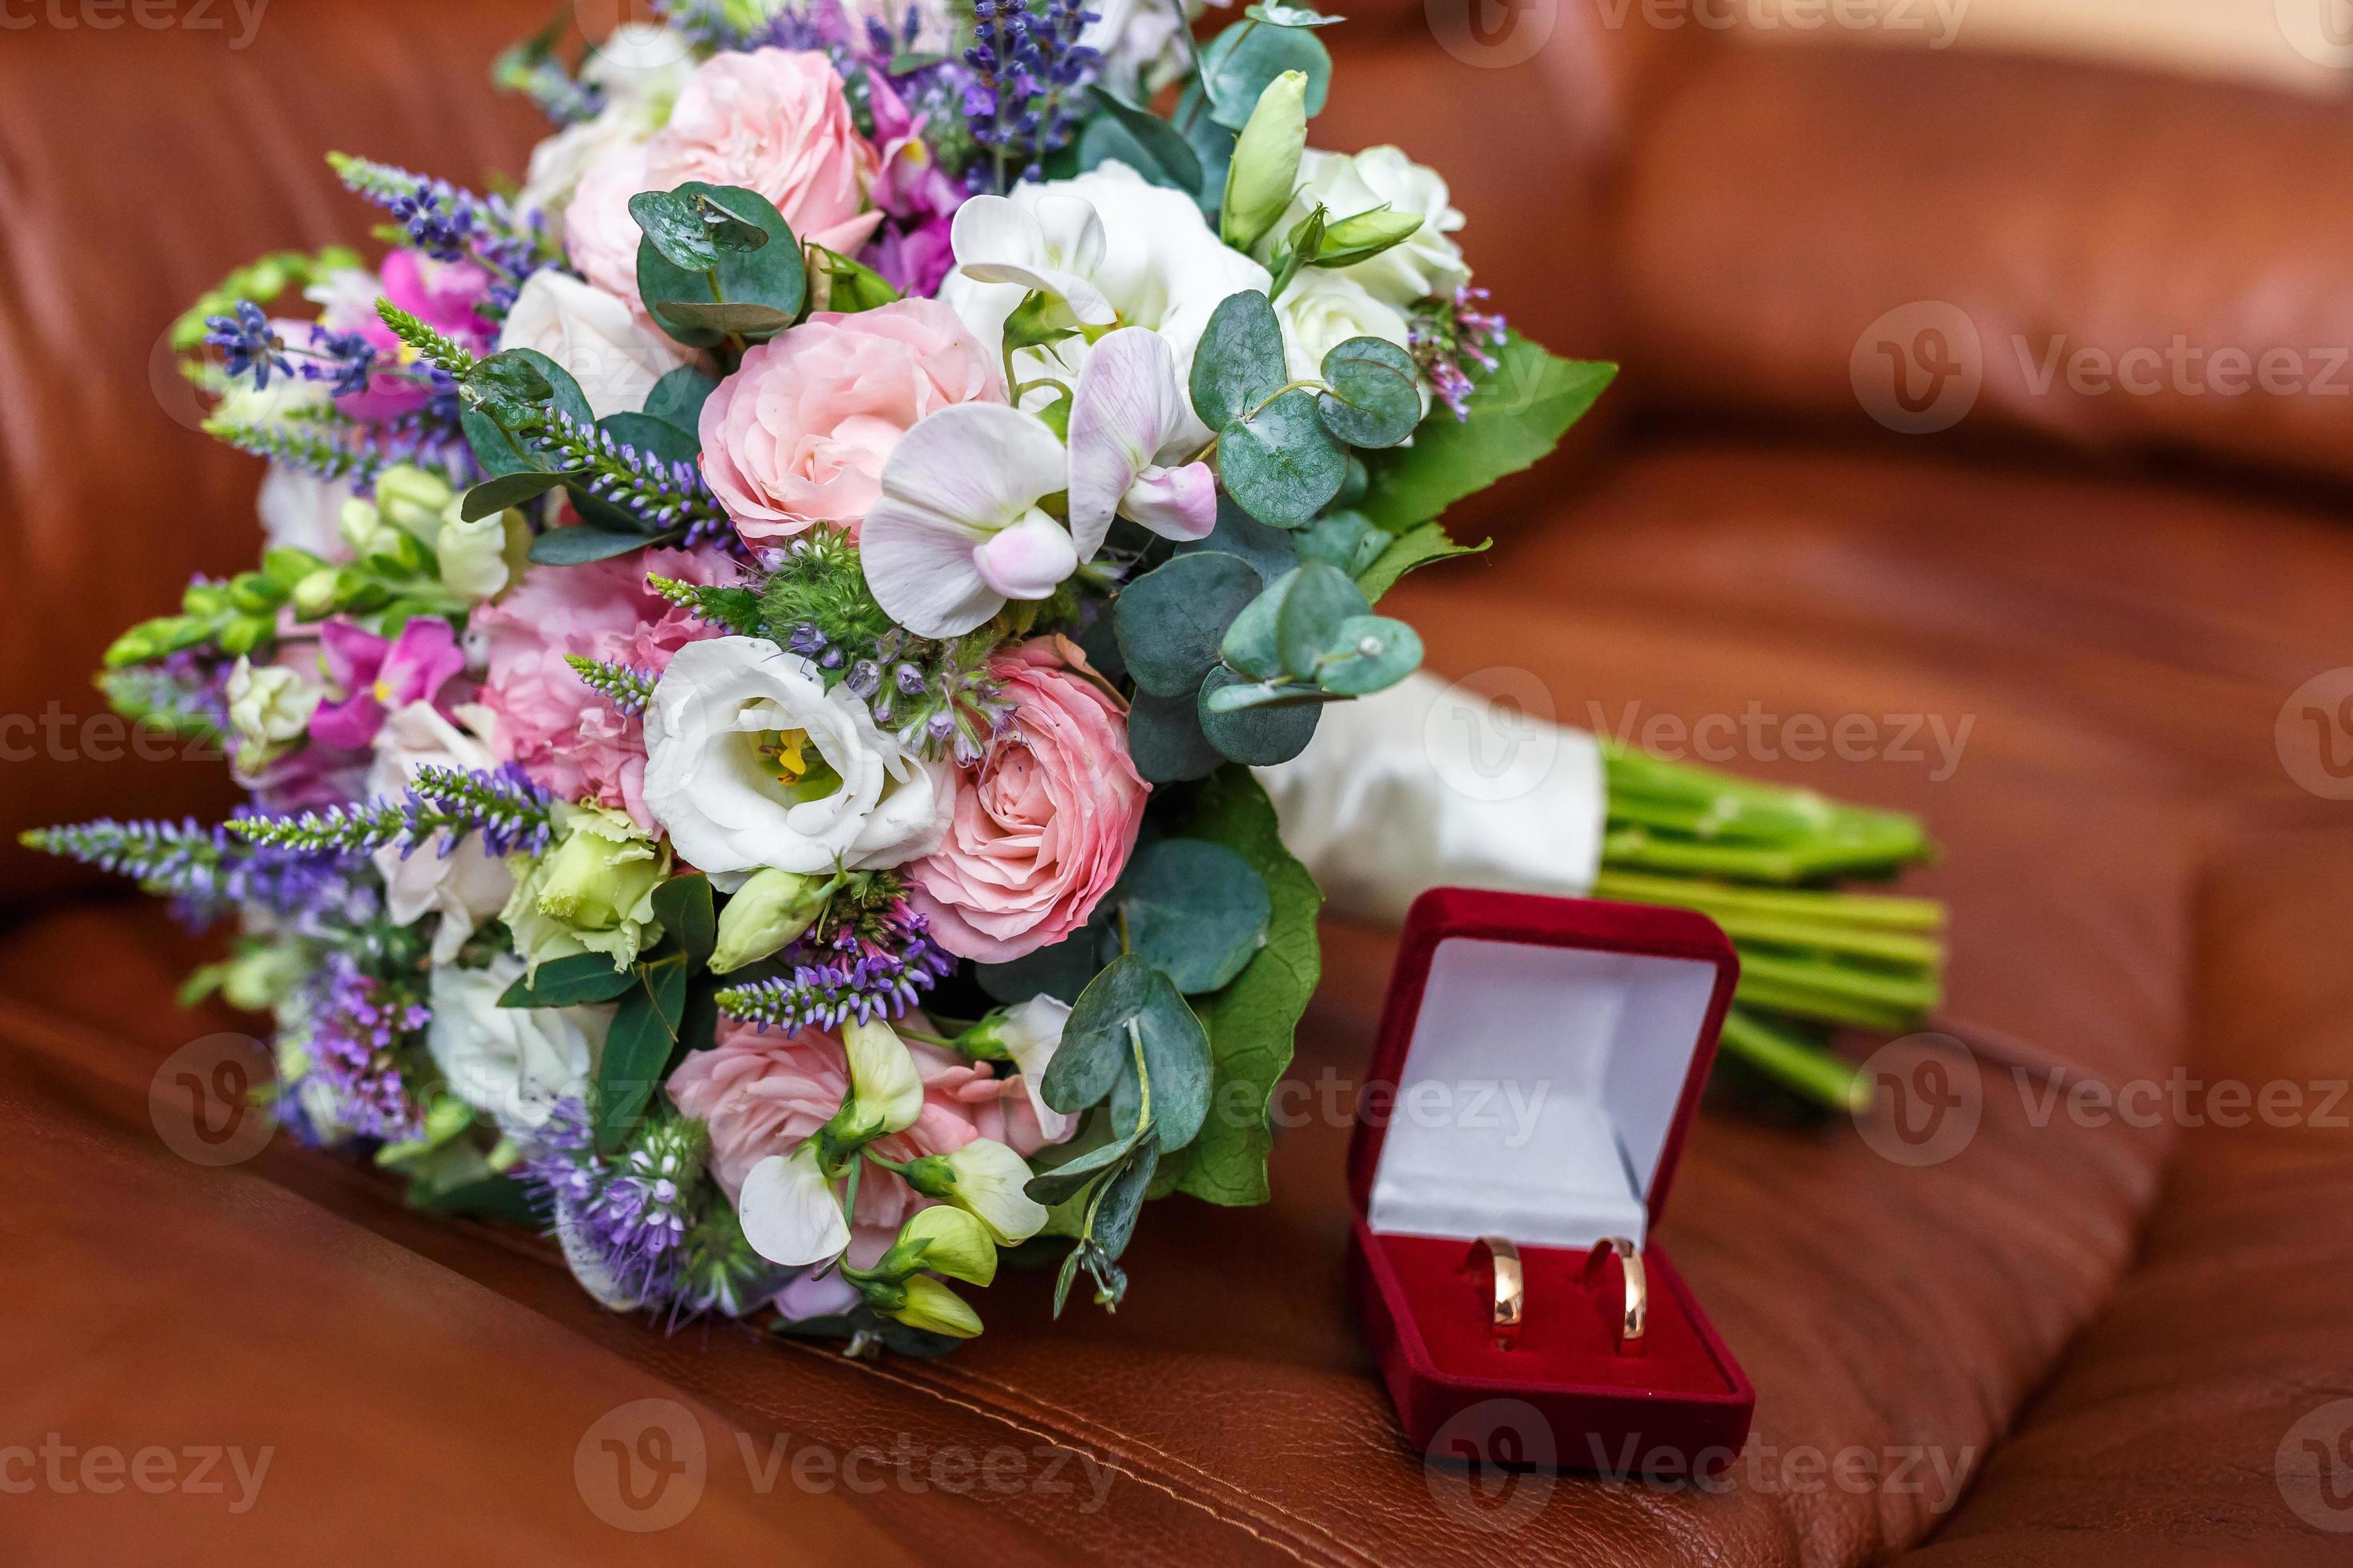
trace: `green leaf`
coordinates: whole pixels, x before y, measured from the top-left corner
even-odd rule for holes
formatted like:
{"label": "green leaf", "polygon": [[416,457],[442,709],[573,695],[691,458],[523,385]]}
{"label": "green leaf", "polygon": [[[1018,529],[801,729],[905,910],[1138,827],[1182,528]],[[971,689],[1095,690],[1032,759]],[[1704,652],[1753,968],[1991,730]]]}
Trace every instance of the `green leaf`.
{"label": "green leaf", "polygon": [[534,539],[528,552],[528,559],[534,563],[560,565],[581,564],[609,558],[648,547],[657,536],[606,530],[577,524],[551,530]]}
{"label": "green leaf", "polygon": [[1195,1009],[1209,1033],[1213,1062],[1212,1114],[1182,1156],[1176,1189],[1222,1205],[1259,1204],[1270,1196],[1265,1166],[1272,1138],[1267,1124],[1268,1099],[1292,1058],[1295,1029],[1315,988],[1321,972],[1315,921],[1323,898],[1304,868],[1285,850],[1271,805],[1258,784],[1243,767],[1229,767],[1184,795],[1168,819],[1171,832],[1227,846],[1253,866],[1268,888],[1271,910],[1266,942],[1247,967],[1228,986],[1194,1001]]}
{"label": "green leaf", "polygon": [[1299,548],[1295,536],[1288,531],[1271,528],[1251,517],[1222,491],[1218,497],[1217,523],[1212,532],[1203,540],[1178,544],[1176,553],[1179,555],[1208,550],[1236,555],[1250,563],[1263,579],[1271,581],[1298,564]]}
{"label": "green leaf", "polygon": [[793,324],[794,314],[762,303],[734,301],[702,302],[688,300],[667,300],[655,304],[652,310],[667,329],[681,328],[719,335],[733,333],[751,338],[765,338]]}
{"label": "green leaf", "polygon": [[1128,1063],[1130,1048],[1124,1025],[1140,1013],[1151,967],[1142,957],[1130,953],[1113,961],[1085,987],[1066,1023],[1062,1041],[1039,1088],[1047,1105],[1070,1114],[1083,1110],[1105,1098]]}
{"label": "green leaf", "polygon": [[1253,708],[1233,713],[1212,710],[1209,700],[1226,687],[1248,684],[1242,678],[1225,668],[1214,669],[1205,682],[1198,710],[1203,733],[1212,746],[1230,761],[1261,767],[1290,760],[1304,750],[1320,719],[1321,706]]}
{"label": "green leaf", "polygon": [[1339,268],[1353,266],[1379,255],[1413,236],[1424,224],[1421,215],[1395,212],[1386,204],[1327,225],[1311,264],[1322,268]]}
{"label": "green leaf", "polygon": [[1276,621],[1275,635],[1278,658],[1284,672],[1302,680],[1314,677],[1324,653],[1332,647],[1342,623],[1366,613],[1370,605],[1351,578],[1338,569],[1320,562],[1304,563],[1283,595]]}
{"label": "green leaf", "polygon": [[1326,427],[1338,438],[1358,447],[1390,447],[1410,437],[1421,416],[1417,365],[1404,348],[1384,339],[1362,335],[1342,342],[1327,353],[1320,369],[1328,389],[1317,397],[1318,410]]}
{"label": "green leaf", "polygon": [[1109,1258],[1116,1260],[1131,1239],[1143,1205],[1150,1191],[1155,1172],[1163,1149],[1157,1140],[1145,1142],[1134,1152],[1107,1183],[1096,1203],[1090,1234],[1094,1244]]}
{"label": "green leaf", "polygon": [[698,432],[702,406],[719,384],[716,380],[692,366],[683,366],[664,374],[649,394],[643,412],[647,416],[689,432]]}
{"label": "green leaf", "polygon": [[1198,839],[1165,838],[1149,845],[1137,855],[1122,883],[1123,900],[1132,947],[1169,976],[1179,991],[1189,994],[1215,990],[1229,982],[1247,964],[1263,941],[1271,908],[1264,882],[1247,860],[1225,847]]}
{"label": "green leaf", "polygon": [[1196,196],[1207,217],[1214,224],[1221,209],[1230,163],[1238,143],[1237,131],[1219,124],[1208,113],[1198,78],[1184,89],[1176,109],[1176,121],[1198,161],[1203,174]]}
{"label": "green leaf", "polygon": [[1095,124],[1110,123],[1118,126],[1155,166],[1138,170],[1150,177],[1155,169],[1167,176],[1166,181],[1155,181],[1192,194],[1200,188],[1203,172],[1199,157],[1173,125],[1143,109],[1128,103],[1098,84],[1090,87],[1090,94],[1105,117]]}
{"label": "green leaf", "polygon": [[1244,289],[1228,297],[1216,307],[1197,349],[1189,377],[1190,399],[1198,416],[1212,430],[1223,429],[1236,417],[1257,408],[1287,383],[1287,370],[1281,328],[1266,294]]}
{"label": "green leaf", "polygon": [[1218,658],[1219,643],[1231,620],[1260,591],[1261,576],[1246,561],[1214,551],[1178,555],[1128,584],[1114,600],[1113,617],[1119,646],[1132,678],[1143,691],[1164,697],[1188,697]]}
{"label": "green leaf", "polygon": [[675,268],[691,272],[707,272],[717,268],[721,252],[696,204],[681,195],[656,190],[636,193],[628,202],[628,213],[663,259]]}
{"label": "green leaf", "polygon": [[693,430],[649,414],[623,412],[610,415],[596,423],[598,430],[613,437],[616,440],[669,463],[693,463],[699,458],[700,442]]}
{"label": "green leaf", "polygon": [[1109,1103],[1113,1129],[1124,1132],[1137,1129],[1144,1111],[1144,1083],[1134,1069],[1133,1040],[1140,1040],[1149,1079],[1149,1125],[1162,1152],[1174,1153],[1194,1141],[1207,1118],[1212,1079],[1212,1056],[1207,1032],[1167,973],[1153,966],[1146,980],[1124,1070],[1111,1089]]}
{"label": "green leaf", "polygon": [[640,964],[633,973],[638,984],[623,995],[607,1039],[597,1071],[597,1143],[607,1152],[618,1146],[637,1122],[662,1077],[683,1030],[688,973],[684,961],[674,955],[668,960]]}
{"label": "green leaf", "polygon": [[1085,926],[1060,941],[1001,964],[976,963],[976,977],[983,991],[997,1001],[1011,1005],[1045,994],[1066,1003],[1075,1003],[1089,983],[1118,951],[1115,934],[1111,931],[1108,916],[1099,906],[1096,916]]}
{"label": "green leaf", "polygon": [[1356,578],[1369,568],[1394,541],[1386,531],[1374,528],[1362,513],[1350,509],[1328,512],[1296,536],[1302,559],[1326,562]]}
{"label": "green leaf", "polygon": [[1328,95],[1332,59],[1312,30],[1288,26],[1262,26],[1250,19],[1228,26],[1200,51],[1200,74],[1209,100],[1208,114],[1218,124],[1240,132],[1267,85],[1285,70],[1299,69],[1307,75],[1306,112],[1311,118],[1321,111]]}
{"label": "green leaf", "polygon": [[461,383],[466,391],[483,396],[500,395],[522,404],[541,404],[557,397],[554,379],[546,374],[542,364],[554,363],[534,351],[512,350],[483,357]]}
{"label": "green leaf", "polygon": [[499,1005],[506,1007],[547,1007],[594,1004],[613,1000],[636,984],[634,972],[628,968],[616,970],[609,955],[589,952],[550,960],[541,964],[533,980],[518,980],[501,995]]}
{"label": "green leaf", "polygon": [[1140,691],[1131,705],[1128,720],[1129,754],[1140,775],[1149,784],[1158,784],[1203,778],[1217,769],[1224,759],[1204,736],[1197,712],[1197,693],[1189,691],[1176,697],[1164,698]]}
{"label": "green leaf", "polygon": [[1486,552],[1492,545],[1492,539],[1470,547],[1454,542],[1439,521],[1431,521],[1410,529],[1389,542],[1370,563],[1356,574],[1357,584],[1369,601],[1377,602],[1394,584],[1407,573],[1436,561]]}
{"label": "green leaf", "polygon": [[1410,626],[1392,618],[1368,615],[1352,617],[1342,624],[1326,652],[1343,656],[1321,666],[1315,679],[1325,691],[1346,697],[1361,697],[1394,685],[1420,666],[1423,655],[1422,642]]}
{"label": "green leaf", "polygon": [[1260,521],[1280,528],[1296,528],[1311,521],[1334,498],[1345,473],[1345,452],[1324,428],[1314,396],[1296,388],[1227,425],[1219,434],[1218,454],[1219,477],[1234,500]]}
{"label": "green leaf", "polygon": [[1223,662],[1235,670],[1264,681],[1276,679],[1283,672],[1277,642],[1277,626],[1284,600],[1298,577],[1300,570],[1295,566],[1278,576],[1238,615],[1228,629],[1219,649]]}
{"label": "green leaf", "polygon": [[543,463],[480,407],[466,407],[460,414],[460,427],[483,474],[492,477],[543,469]]}
{"label": "green leaf", "polygon": [[1562,360],[1514,333],[1497,353],[1498,369],[1477,379],[1463,422],[1442,411],[1423,421],[1411,446],[1393,449],[1377,459],[1374,484],[1360,506],[1375,524],[1401,534],[1413,525],[1437,516],[1446,506],[1543,458],[1608,386],[1618,370],[1613,363]]}
{"label": "green leaf", "polygon": [[562,485],[587,478],[586,471],[554,471],[526,470],[494,476],[467,489],[460,507],[461,519],[470,521],[491,516],[523,503]]}
{"label": "green leaf", "polygon": [[1133,1131],[1081,1152],[1057,1165],[1035,1174],[1024,1188],[1032,1200],[1050,1207],[1068,1201],[1086,1187],[1100,1173],[1120,1164],[1140,1142],[1139,1131]]}
{"label": "green leaf", "polygon": [[1226,715],[1254,710],[1320,705],[1333,700],[1317,687],[1289,680],[1275,680],[1221,686],[1218,690],[1205,694],[1201,704],[1207,711]]}
{"label": "green leaf", "polygon": [[675,940],[683,951],[689,971],[701,971],[708,962],[716,942],[716,918],[712,889],[709,878],[700,872],[670,879],[655,889],[652,906],[667,938]]}

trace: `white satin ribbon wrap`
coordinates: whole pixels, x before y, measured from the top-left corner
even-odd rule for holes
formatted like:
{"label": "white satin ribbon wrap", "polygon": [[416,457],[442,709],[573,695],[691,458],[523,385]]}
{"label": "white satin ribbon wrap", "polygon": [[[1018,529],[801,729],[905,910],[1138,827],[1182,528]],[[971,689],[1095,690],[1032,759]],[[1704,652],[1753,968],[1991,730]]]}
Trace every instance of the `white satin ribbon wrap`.
{"label": "white satin ribbon wrap", "polygon": [[1276,806],[1286,846],[1314,874],[1335,911],[1352,918],[1398,925],[1415,897],[1433,886],[1460,886],[1562,895],[1589,892],[1599,868],[1606,806],[1606,775],[1593,736],[1531,717],[1423,672],[1381,693],[1326,706],[1313,742],[1298,759],[1257,772]]}

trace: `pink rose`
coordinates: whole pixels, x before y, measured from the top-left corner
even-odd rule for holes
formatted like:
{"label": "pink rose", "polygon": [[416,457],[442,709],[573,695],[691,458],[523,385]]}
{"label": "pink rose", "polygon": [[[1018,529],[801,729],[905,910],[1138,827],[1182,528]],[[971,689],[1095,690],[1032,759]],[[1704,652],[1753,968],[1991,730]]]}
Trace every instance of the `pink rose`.
{"label": "pink rose", "polygon": [[848,255],[862,246],[881,216],[868,209],[868,192],[879,164],[876,151],[857,131],[839,78],[826,54],[768,48],[716,55],[696,69],[681,92],[667,126],[648,146],[656,189],[668,190],[689,179],[752,189],[774,204],[797,238]]}
{"label": "pink rose", "polygon": [[724,632],[653,594],[645,582],[649,573],[705,584],[730,579],[733,568],[706,553],[656,550],[582,565],[533,567],[503,599],[473,612],[470,632],[480,639],[486,669],[480,701],[494,720],[488,739],[499,760],[519,763],[534,782],[562,796],[625,810],[649,833],[657,826],[644,805],[642,789],[646,755],[640,719],[622,714],[586,685],[565,660],[568,654],[617,662],[657,676],[683,645]]}
{"label": "pink rose", "polygon": [[649,168],[648,149],[641,144],[617,148],[591,165],[580,181],[564,216],[565,247],[572,263],[594,286],[631,304],[639,314],[645,313],[637,281],[636,260],[642,232],[628,210],[629,198],[646,190],[670,188],[656,183]]}
{"label": "pink rose", "polygon": [[[668,1095],[683,1114],[704,1121],[711,1136],[710,1169],[731,1202],[738,1201],[745,1174],[763,1157],[791,1152],[838,1110],[849,1087],[846,1052],[836,1036],[815,1029],[788,1037],[723,1020],[715,1047],[690,1054],[667,1081]],[[995,1078],[988,1064],[968,1062],[953,1052],[910,1041],[908,1046],[925,1087],[924,1105],[913,1127],[872,1144],[876,1152],[896,1162],[954,1152],[979,1137],[988,1137],[1027,1155],[1044,1144],[1033,1110],[1017,1079]],[[849,1257],[854,1266],[869,1268],[893,1238],[906,1216],[927,1203],[896,1176],[870,1166],[860,1177]]]}
{"label": "pink rose", "polygon": [[821,521],[855,527],[880,495],[880,472],[907,428],[937,407],[974,401],[1003,402],[1005,395],[999,370],[950,308],[934,300],[907,300],[859,313],[822,312],[745,353],[740,366],[704,402],[700,424],[704,477],[746,540],[755,542],[792,535]]}
{"label": "pink rose", "polygon": [[1029,641],[995,657],[989,669],[1014,707],[1009,721],[976,764],[960,772],[947,838],[938,852],[906,868],[912,903],[928,917],[934,939],[948,952],[983,963],[1004,963],[1058,941],[1082,927],[1121,873],[1134,850],[1148,792],[1128,755],[1122,706],[1100,684],[1075,645],[1056,637]]}

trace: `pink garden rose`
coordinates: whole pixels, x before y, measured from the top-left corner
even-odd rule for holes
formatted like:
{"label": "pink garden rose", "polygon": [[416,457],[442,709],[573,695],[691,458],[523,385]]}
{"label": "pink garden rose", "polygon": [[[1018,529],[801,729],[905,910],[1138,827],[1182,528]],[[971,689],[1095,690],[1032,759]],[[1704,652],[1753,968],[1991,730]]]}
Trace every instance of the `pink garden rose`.
{"label": "pink garden rose", "polygon": [[649,833],[657,829],[641,795],[646,756],[641,721],[620,713],[586,685],[565,659],[569,654],[617,662],[658,676],[681,647],[723,632],[653,594],[645,582],[649,573],[704,584],[731,579],[733,568],[709,553],[657,550],[581,565],[533,567],[503,599],[473,612],[470,631],[480,638],[486,671],[480,702],[491,716],[489,741],[498,760],[519,763],[534,782],[562,796],[626,810]]}
{"label": "pink garden rose", "polygon": [[1004,963],[1060,940],[1083,925],[1125,867],[1138,835],[1148,791],[1128,755],[1123,710],[1068,639],[1057,637],[1031,640],[995,657],[989,669],[1014,707],[1009,721],[977,763],[960,772],[947,837],[939,851],[907,867],[911,902],[927,917],[934,939],[950,952],[983,963]]}
{"label": "pink garden rose", "polygon": [[[723,1019],[715,1047],[690,1054],[667,1081],[668,1093],[682,1114],[705,1121],[711,1137],[710,1169],[732,1203],[739,1200],[743,1180],[760,1159],[790,1152],[838,1111],[849,1086],[846,1052],[835,1035],[812,1029],[789,1037]],[[913,1127],[871,1144],[876,1152],[895,1162],[953,1152],[983,1136],[1002,1142],[1026,1156],[1045,1143],[1028,1096],[1014,1079],[997,1079],[987,1063],[972,1063],[952,1052],[910,1040],[909,1048],[924,1085],[924,1105]],[[871,1267],[911,1213],[926,1203],[897,1176],[870,1166],[860,1178],[848,1258],[854,1267]]]}
{"label": "pink garden rose", "polygon": [[821,521],[854,528],[880,496],[880,477],[885,461],[908,427],[937,408],[965,402],[1005,400],[998,367],[952,310],[934,300],[907,300],[858,313],[822,312],[745,353],[738,371],[721,384],[702,405],[700,430],[704,477],[744,538],[755,543],[792,535]]}
{"label": "pink garden rose", "polygon": [[625,300],[637,300],[635,263],[640,232],[626,209],[629,197],[646,190],[670,190],[691,179],[752,189],[773,203],[798,239],[849,255],[860,248],[881,218],[867,200],[879,164],[875,148],[857,131],[839,76],[824,53],[768,48],[717,55],[698,67],[682,88],[666,128],[643,145],[616,149],[585,174],[565,215],[565,237],[569,257],[592,283]]}

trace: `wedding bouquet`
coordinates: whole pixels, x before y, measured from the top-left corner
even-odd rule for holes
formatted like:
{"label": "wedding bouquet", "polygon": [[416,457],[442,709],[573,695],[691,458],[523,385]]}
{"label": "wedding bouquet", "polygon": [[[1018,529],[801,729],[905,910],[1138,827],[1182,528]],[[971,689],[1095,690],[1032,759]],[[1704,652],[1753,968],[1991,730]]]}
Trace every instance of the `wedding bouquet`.
{"label": "wedding bouquet", "polygon": [[1305,145],[1331,76],[1319,13],[1255,4],[1201,45],[1176,5],[985,0],[880,17],[831,1],[684,0],[585,49],[550,31],[498,64],[556,121],[517,189],[491,195],[339,153],[340,177],[388,215],[376,263],[345,250],[265,258],[198,303],[178,331],[217,437],[267,458],[259,569],[190,584],[177,613],[134,626],[109,649],[100,684],[134,721],[219,739],[252,802],[223,825],[99,822],[29,835],[36,846],[121,870],[242,934],[191,986],[274,1015],[278,1113],[299,1138],[365,1150],[427,1206],[530,1218],[551,1228],[581,1284],[612,1309],[768,1315],[807,1331],[932,1352],[982,1327],[951,1281],[987,1286],[1003,1248],[1060,1250],[1056,1310],[1082,1268],[1106,1307],[1127,1288],[1118,1261],[1147,1198],[1265,1199],[1268,1100],[1317,974],[1316,892],[1251,771],[1298,757],[1328,711],[1400,683],[1422,658],[1414,631],[1375,607],[1405,572],[1462,552],[1438,513],[1549,450],[1608,384],[1613,367],[1560,360],[1509,331],[1471,282],[1443,179],[1389,146],[1344,155]]}

